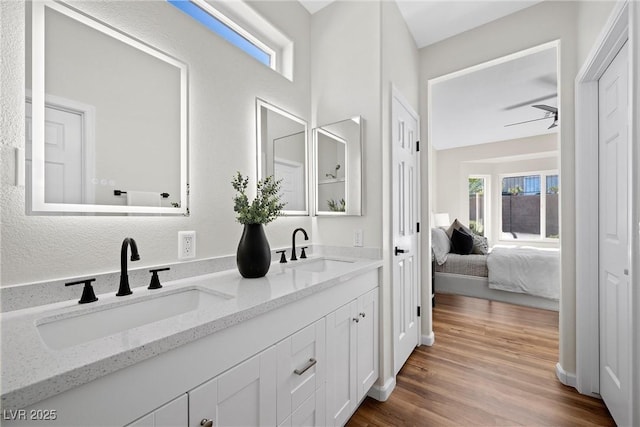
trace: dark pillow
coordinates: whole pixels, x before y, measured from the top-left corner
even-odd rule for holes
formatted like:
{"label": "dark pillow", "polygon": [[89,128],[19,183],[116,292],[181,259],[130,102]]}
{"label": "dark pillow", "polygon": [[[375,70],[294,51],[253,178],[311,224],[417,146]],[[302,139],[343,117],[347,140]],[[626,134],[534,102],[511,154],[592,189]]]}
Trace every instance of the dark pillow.
{"label": "dark pillow", "polygon": [[466,255],[470,254],[473,249],[473,237],[462,229],[454,229],[452,233],[451,243],[452,243],[453,252],[457,254]]}

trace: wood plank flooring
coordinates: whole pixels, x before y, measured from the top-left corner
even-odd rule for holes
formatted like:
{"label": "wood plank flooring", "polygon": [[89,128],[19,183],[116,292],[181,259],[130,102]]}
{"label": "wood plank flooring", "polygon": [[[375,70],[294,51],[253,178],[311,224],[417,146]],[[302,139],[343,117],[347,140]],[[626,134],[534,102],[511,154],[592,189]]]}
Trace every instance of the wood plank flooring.
{"label": "wood plank flooring", "polygon": [[434,322],[435,343],[433,347],[422,346],[416,349],[398,375],[396,388],[385,403],[367,397],[346,426],[432,426],[449,425],[472,426],[510,426],[514,425],[557,426],[615,426],[614,422],[602,401],[581,395],[573,388],[562,385],[556,378],[555,365],[558,360],[558,312],[530,308],[466,297],[450,295],[437,295],[433,316]]}

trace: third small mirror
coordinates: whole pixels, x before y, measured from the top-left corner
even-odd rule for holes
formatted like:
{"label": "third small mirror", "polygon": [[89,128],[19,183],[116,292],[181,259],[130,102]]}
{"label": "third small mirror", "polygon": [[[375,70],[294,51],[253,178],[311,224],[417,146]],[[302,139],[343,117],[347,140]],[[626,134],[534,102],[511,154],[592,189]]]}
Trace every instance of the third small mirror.
{"label": "third small mirror", "polygon": [[316,215],[351,215],[358,216],[362,214],[362,119],[359,115],[348,119],[314,128],[315,179],[316,189],[315,211]]}

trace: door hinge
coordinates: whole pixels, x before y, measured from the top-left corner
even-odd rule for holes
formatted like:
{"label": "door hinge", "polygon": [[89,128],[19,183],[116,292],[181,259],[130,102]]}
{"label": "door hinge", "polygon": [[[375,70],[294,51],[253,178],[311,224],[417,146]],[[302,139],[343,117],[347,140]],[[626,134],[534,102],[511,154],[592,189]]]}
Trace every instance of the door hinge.
{"label": "door hinge", "polygon": [[419,306],[417,306],[417,316],[420,317],[421,315],[421,307]]}
{"label": "door hinge", "polygon": [[416,151],[420,151],[420,141],[418,141],[420,140],[416,141]]}
{"label": "door hinge", "polygon": [[420,232],[420,222],[417,222],[416,226],[416,230],[419,234]]}

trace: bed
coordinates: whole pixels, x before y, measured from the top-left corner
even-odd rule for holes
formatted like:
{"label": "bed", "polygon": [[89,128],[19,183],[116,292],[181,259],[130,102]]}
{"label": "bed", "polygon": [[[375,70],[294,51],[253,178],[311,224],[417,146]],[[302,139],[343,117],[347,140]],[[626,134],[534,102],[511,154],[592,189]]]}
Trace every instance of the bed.
{"label": "bed", "polygon": [[[559,251],[555,249],[547,249],[528,247],[494,246],[488,254],[479,254],[461,255],[453,253],[439,254],[434,261],[434,292],[456,294],[558,311],[559,285]],[[442,263],[435,262],[439,258]]]}

